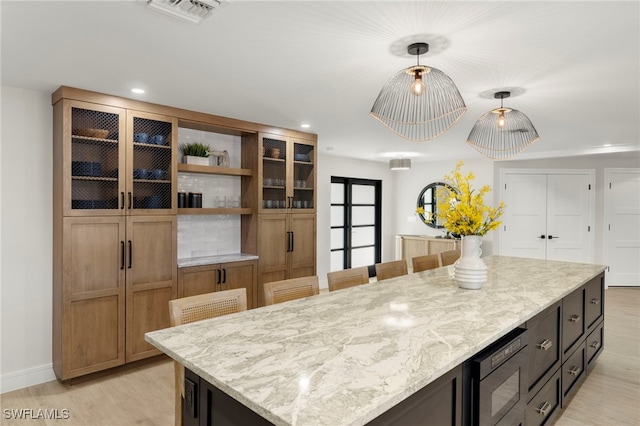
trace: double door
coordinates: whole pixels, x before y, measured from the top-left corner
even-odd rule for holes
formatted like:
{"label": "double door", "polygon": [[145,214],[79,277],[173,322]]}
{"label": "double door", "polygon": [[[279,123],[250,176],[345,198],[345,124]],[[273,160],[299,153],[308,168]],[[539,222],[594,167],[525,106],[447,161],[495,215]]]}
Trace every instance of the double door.
{"label": "double door", "polygon": [[258,306],[264,306],[264,295],[263,284],[269,282],[316,275],[316,214],[284,214],[265,214],[259,215],[259,227],[258,244],[259,266]]}
{"label": "double door", "polygon": [[500,251],[502,255],[577,262],[593,262],[594,180],[593,171],[561,171],[560,172],[514,171],[505,171],[502,176],[501,197],[506,205],[502,226],[500,230]]}
{"label": "double door", "polygon": [[257,303],[257,296],[256,292],[257,282],[257,260],[242,261],[189,267],[183,267],[178,270],[178,298],[186,297],[213,292],[241,288],[245,288],[247,293],[247,301],[249,309],[255,308]]}
{"label": "double door", "polygon": [[122,217],[64,217],[62,246],[57,249],[63,266],[61,290],[53,295],[59,302],[54,305],[54,369],[58,377],[64,380],[123,364],[160,353],[144,340],[144,332],[169,327],[168,300],[175,298],[176,216]]}
{"label": "double door", "polygon": [[65,99],[60,107],[54,109],[55,114],[62,114],[62,150],[55,155],[61,155],[61,160],[54,163],[63,167],[63,201],[64,216],[154,215],[159,214],[176,214],[176,156],[177,124],[175,118],[119,108]]}

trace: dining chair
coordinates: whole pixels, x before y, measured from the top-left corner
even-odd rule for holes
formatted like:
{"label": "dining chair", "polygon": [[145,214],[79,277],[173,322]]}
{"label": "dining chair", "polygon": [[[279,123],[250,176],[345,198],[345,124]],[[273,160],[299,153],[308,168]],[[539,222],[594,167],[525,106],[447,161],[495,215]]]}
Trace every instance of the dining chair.
{"label": "dining chair", "polygon": [[408,274],[407,264],[405,260],[395,260],[397,261],[392,261],[375,264],[376,275],[377,277],[377,281],[388,279]]}
{"label": "dining chair", "polygon": [[303,277],[264,283],[264,295],[265,305],[270,305],[296,299],[302,298],[319,294],[319,281],[317,276],[309,276],[307,277]]}
{"label": "dining chair", "polygon": [[453,250],[442,252],[440,254],[440,260],[441,266],[444,266],[451,265],[460,258],[461,253],[460,249],[455,249],[457,250]]}
{"label": "dining chair", "polygon": [[327,273],[329,291],[333,291],[355,286],[369,283],[369,278],[368,267],[362,265],[362,267],[346,269]]}
{"label": "dining chair", "polygon": [[[169,301],[170,326],[176,326],[247,310],[247,297],[245,288],[238,288],[175,299]],[[174,362],[175,376],[175,425],[178,426],[182,425],[184,388],[184,368],[179,362]]]}
{"label": "dining chair", "polygon": [[437,254],[427,254],[429,255],[416,256],[412,258],[413,273],[420,272],[426,270],[438,268],[440,265],[440,256]]}

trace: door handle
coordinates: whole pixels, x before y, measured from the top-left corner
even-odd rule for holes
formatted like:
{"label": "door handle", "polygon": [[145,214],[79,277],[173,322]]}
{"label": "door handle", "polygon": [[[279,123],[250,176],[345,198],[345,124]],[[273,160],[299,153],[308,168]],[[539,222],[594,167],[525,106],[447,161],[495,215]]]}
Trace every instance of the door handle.
{"label": "door handle", "polygon": [[295,251],[294,250],[294,246],[295,238],[294,233],[295,232],[291,231],[291,252]]}
{"label": "door handle", "polygon": [[121,192],[121,207],[119,208],[124,209],[125,207],[125,196],[124,192],[125,191]]}
{"label": "door handle", "polygon": [[541,236],[537,238],[541,239],[546,239],[546,237],[543,233],[542,235],[539,235]]}
{"label": "door handle", "polygon": [[600,302],[600,300],[595,298],[591,300],[590,303],[596,305],[598,305]]}
{"label": "door handle", "polygon": [[132,207],[132,192],[128,192],[128,209],[131,209]]}
{"label": "door handle", "polygon": [[128,240],[129,256],[128,261],[128,268],[131,269],[132,267],[132,241],[130,240]]}
{"label": "door handle", "polygon": [[542,406],[538,408],[536,408],[536,410],[540,415],[545,416],[546,416],[548,410],[551,406],[552,405],[548,402],[544,402]]}
{"label": "door handle", "polygon": [[580,373],[581,369],[580,367],[575,366],[568,370],[568,373],[573,376],[577,376]]}
{"label": "door handle", "polygon": [[598,348],[600,344],[599,345],[599,341],[596,340],[594,341],[590,344],[590,347],[596,349]]}
{"label": "door handle", "polygon": [[[120,269],[123,270],[125,267],[125,245],[124,241],[121,241],[121,265]],[[123,205],[124,207],[124,204]]]}
{"label": "door handle", "polygon": [[551,348],[552,346],[552,341],[551,341],[547,339],[537,345],[538,348],[545,351]]}
{"label": "door handle", "polygon": [[287,231],[287,253],[291,251],[291,240],[290,231]]}
{"label": "door handle", "polygon": [[580,315],[574,314],[569,319],[570,322],[575,322],[573,323],[580,321],[581,317]]}
{"label": "door handle", "polygon": [[559,239],[559,237],[555,236],[555,237],[552,235],[548,235],[548,239]]}
{"label": "door handle", "polygon": [[220,269],[216,269],[216,284],[221,284],[221,271]]}
{"label": "door handle", "polygon": [[223,278],[222,283],[226,283],[226,268],[224,268],[222,269],[223,273]]}

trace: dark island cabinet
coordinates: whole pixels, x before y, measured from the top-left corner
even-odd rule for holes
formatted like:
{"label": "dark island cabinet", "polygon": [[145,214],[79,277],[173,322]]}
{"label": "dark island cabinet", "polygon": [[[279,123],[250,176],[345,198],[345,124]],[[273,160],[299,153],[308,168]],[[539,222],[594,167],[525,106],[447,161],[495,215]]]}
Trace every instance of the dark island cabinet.
{"label": "dark island cabinet", "polygon": [[529,341],[531,346],[529,351],[528,368],[528,394],[530,400],[545,384],[549,379],[559,368],[561,361],[561,341],[562,301],[559,301],[527,322],[526,327],[529,333]]}

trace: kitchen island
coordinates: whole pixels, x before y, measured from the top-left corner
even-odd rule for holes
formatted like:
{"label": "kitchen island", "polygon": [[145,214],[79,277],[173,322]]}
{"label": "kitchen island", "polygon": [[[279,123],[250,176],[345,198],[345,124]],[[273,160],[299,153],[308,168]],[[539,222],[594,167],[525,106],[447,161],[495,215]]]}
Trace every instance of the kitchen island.
{"label": "kitchen island", "polygon": [[279,425],[357,425],[369,422],[436,381],[506,334],[557,304],[603,272],[605,266],[496,256],[485,257],[488,268],[488,281],[481,290],[460,290],[448,274],[448,268],[441,268],[257,309],[145,334],[147,341],[212,385],[271,423]]}

